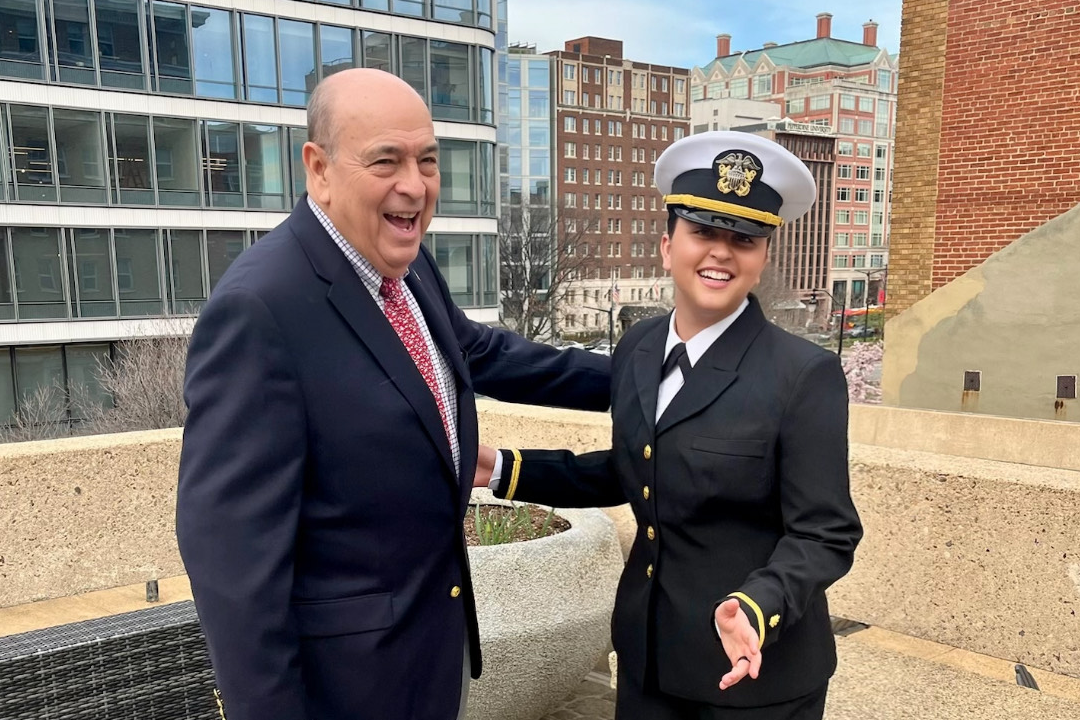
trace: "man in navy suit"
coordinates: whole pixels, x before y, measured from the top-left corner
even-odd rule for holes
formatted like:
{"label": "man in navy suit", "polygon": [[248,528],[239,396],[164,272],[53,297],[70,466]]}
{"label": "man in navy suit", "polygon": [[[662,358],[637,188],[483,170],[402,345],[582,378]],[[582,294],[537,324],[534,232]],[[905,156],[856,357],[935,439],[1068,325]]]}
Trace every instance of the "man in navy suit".
{"label": "man in navy suit", "polygon": [[203,310],[191,338],[184,394],[189,408],[178,480],[177,533],[228,720],[452,720],[462,714],[469,675],[480,676],[480,647],[462,523],[476,467],[478,436],[474,391],[507,401],[603,410],[609,404],[609,361],[584,351],[562,352],[471,321],[455,305],[430,253],[420,245],[440,191],[438,148],[430,115],[421,98],[404,81],[381,71],[356,69],[334,74],[315,90],[308,110],[310,140],[303,149],[308,191],[287,220],[232,263]]}

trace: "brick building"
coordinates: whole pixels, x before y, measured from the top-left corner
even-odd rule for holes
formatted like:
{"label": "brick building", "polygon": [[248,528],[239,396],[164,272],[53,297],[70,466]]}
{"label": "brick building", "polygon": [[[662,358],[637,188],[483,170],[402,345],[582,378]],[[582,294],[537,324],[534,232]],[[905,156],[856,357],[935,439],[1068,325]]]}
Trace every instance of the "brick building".
{"label": "brick building", "polygon": [[609,312],[617,314],[620,306],[653,305],[671,300],[671,285],[662,267],[659,244],[667,216],[653,183],[653,163],[666,146],[689,133],[689,69],[639,63],[623,57],[622,42],[593,36],[566,41],[564,50],[551,52],[555,138],[553,146],[553,171],[558,205],[598,216],[595,231],[577,251],[592,254],[596,259],[566,296],[560,330],[570,334],[601,333],[607,329]]}
{"label": "brick building", "polygon": [[889,316],[894,315],[985,260],[990,255],[1080,203],[1080,106],[1075,73],[1080,65],[1080,10],[1069,0],[1016,0],[988,3],[981,0],[905,0],[903,11],[903,52],[901,64],[892,247],[889,275]]}
{"label": "brick building", "polygon": [[804,274],[791,273],[792,288],[807,298],[811,289],[827,289],[851,308],[876,303],[889,255],[890,194],[896,100],[897,59],[877,44],[877,23],[866,22],[861,44],[831,37],[831,14],[817,15],[817,33],[814,39],[785,44],[766,43],[761,49],[732,52],[730,35],[718,35],[715,59],[691,73],[692,105],[712,110],[702,115],[695,106],[694,117],[705,117],[694,130],[720,129],[719,119],[731,114],[726,106],[737,103],[738,113],[753,110],[748,101],[769,102],[781,106],[784,117],[803,124],[817,126],[835,138],[835,161],[830,187],[832,205],[828,281],[817,288],[803,287]]}
{"label": "brick building", "polygon": [[774,120],[763,123],[736,127],[738,131],[753,133],[777,142],[805,163],[812,175],[818,188],[818,199],[806,215],[791,223],[787,223],[773,234],[770,252],[771,263],[779,272],[788,287],[796,291],[799,296],[806,297],[813,291],[827,288],[829,272],[829,252],[832,235],[833,195],[832,186],[836,160],[835,150],[836,138],[820,126],[785,120]]}

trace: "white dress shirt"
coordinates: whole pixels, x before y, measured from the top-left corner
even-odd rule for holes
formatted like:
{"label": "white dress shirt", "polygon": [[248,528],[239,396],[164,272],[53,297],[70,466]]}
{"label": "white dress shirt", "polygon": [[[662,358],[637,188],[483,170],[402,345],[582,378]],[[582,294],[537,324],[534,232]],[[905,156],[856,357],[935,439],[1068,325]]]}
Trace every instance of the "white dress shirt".
{"label": "white dress shirt", "polygon": [[[744,299],[740,306],[731,314],[718,322],[700,331],[685,342],[687,357],[692,368],[711,346],[735,321],[749,305],[748,299]],[[667,377],[662,379],[659,386],[656,413],[654,421],[658,421],[672,400],[685,383],[681,370],[677,366]],[[665,360],[676,345],[683,341],[676,332],[675,328],[677,311],[673,311],[670,320],[664,355]]]}

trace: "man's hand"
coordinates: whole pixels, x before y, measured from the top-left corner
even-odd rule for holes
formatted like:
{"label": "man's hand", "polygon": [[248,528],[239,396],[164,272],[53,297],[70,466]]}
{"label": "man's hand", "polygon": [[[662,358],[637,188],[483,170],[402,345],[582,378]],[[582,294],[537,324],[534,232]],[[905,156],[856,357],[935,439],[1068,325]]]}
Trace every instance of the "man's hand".
{"label": "man's hand", "polygon": [[488,487],[494,470],[497,452],[494,448],[484,445],[480,445],[478,449],[478,454],[476,471],[474,476],[473,487]]}
{"label": "man's hand", "polygon": [[732,670],[723,676],[719,684],[720,689],[724,690],[736,684],[748,675],[753,679],[758,679],[762,659],[759,647],[759,638],[736,598],[729,598],[717,607],[715,613],[715,621],[720,633],[721,642],[732,665]]}

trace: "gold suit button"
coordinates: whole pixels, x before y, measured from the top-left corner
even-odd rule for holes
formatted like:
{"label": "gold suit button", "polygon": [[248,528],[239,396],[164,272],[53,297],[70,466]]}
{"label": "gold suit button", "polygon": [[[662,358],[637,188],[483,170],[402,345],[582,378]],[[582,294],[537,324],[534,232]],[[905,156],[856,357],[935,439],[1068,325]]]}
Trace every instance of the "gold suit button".
{"label": "gold suit button", "polygon": [[644,448],[643,453],[644,459],[649,460],[652,455],[652,450],[651,446],[647,444]]}
{"label": "gold suit button", "polygon": [[461,587],[454,585],[450,591],[450,595],[452,598],[456,598],[460,596],[461,592]]}
{"label": "gold suit button", "polygon": [[651,578],[653,573],[653,566],[652,564],[648,565],[646,572],[647,576],[647,577]]}
{"label": "gold suit button", "polygon": [[654,540],[655,538],[655,531],[653,527],[652,526],[648,526],[647,531],[647,536],[649,540]]}
{"label": "gold suit button", "polygon": [[643,495],[644,499],[648,500],[650,496],[650,489],[648,486],[644,486],[643,491]]}

